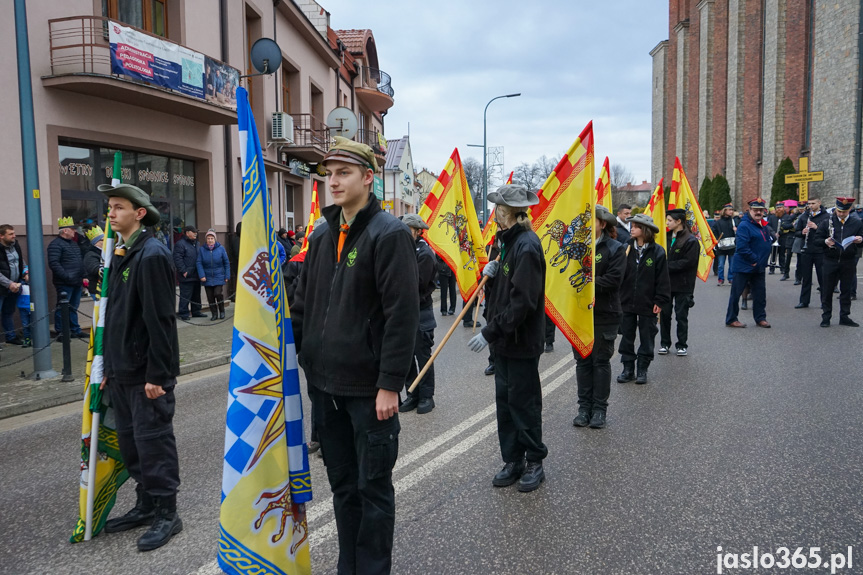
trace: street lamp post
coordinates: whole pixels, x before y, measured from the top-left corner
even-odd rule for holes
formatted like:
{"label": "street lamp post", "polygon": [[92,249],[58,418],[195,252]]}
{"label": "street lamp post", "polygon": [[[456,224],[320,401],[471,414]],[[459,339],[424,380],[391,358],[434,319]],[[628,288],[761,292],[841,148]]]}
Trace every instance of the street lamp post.
{"label": "street lamp post", "polygon": [[492,98],[486,105],[484,110],[483,147],[483,180],[482,203],[482,209],[484,220],[486,220],[488,187],[487,174],[487,110],[490,104],[497,99],[517,97],[521,95],[521,93],[512,93],[514,94],[503,95]]}

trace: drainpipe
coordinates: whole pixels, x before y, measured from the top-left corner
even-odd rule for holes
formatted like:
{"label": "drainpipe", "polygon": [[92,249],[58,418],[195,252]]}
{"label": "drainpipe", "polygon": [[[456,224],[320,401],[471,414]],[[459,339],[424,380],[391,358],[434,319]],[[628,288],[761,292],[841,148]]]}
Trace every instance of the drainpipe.
{"label": "drainpipe", "polygon": [[[233,235],[236,226],[232,188],[233,188],[232,143],[231,125],[224,125],[223,130],[224,154],[225,188],[226,209],[228,221],[227,241],[229,248],[236,239]],[[219,5],[220,27],[220,59],[227,64],[229,57],[228,30],[228,0],[220,0]],[[236,272],[232,276],[236,278]]]}
{"label": "drainpipe", "polygon": [[853,190],[855,196],[860,202],[861,168],[861,151],[861,144],[863,144],[863,6],[858,6],[859,13],[858,32],[858,64],[857,71],[858,75],[857,90],[857,108],[855,132],[855,146]]}

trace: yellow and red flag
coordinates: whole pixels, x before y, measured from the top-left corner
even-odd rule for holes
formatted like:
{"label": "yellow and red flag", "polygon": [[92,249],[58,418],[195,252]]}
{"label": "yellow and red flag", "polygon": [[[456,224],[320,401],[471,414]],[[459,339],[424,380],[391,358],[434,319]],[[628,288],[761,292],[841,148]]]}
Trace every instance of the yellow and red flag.
{"label": "yellow and red flag", "polygon": [[664,178],[662,178],[655,189],[645,210],[644,214],[651,216],[658,227],[660,231],[655,234],[655,242],[663,247],[667,253],[666,220],[666,216],[665,201],[663,183]]}
{"label": "yellow and red flag", "polygon": [[703,281],[707,281],[715,255],[714,248],[717,242],[690,185],[680,162],[676,156],[669,201],[669,209],[681,208],[686,210],[686,224],[700,243],[700,252],[697,276]]}
{"label": "yellow and red flag", "polygon": [[[495,209],[493,208],[485,225],[482,232],[484,245],[487,246],[492,244],[495,238],[497,231],[497,224],[494,218],[494,213]],[[512,170],[505,184],[512,184],[512,180],[514,172]]]}
{"label": "yellow and red flag", "polygon": [[447,264],[454,273],[463,299],[468,299],[478,287],[482,268],[487,264],[488,260],[484,247],[482,230],[479,223],[458,151],[455,149],[426,199],[419,212],[420,217],[430,226],[425,232],[425,237],[431,247]]}
{"label": "yellow and red flag", "polygon": [[303,241],[303,245],[301,249],[301,253],[308,251],[308,239],[314,228],[314,224],[321,216],[320,205],[318,199],[318,182],[314,180],[311,201],[310,212],[305,231],[305,235]]}
{"label": "yellow and red flag", "polygon": [[594,339],[593,322],[593,309],[595,290],[593,275],[595,205],[594,200],[594,145],[591,121],[573,144],[543,185],[539,193],[539,203],[531,208],[530,214],[534,231],[539,235],[542,243],[547,245],[544,250],[547,265],[545,291],[546,312],[581,356],[585,357],[591,353]]}
{"label": "yellow and red flag", "polygon": [[610,177],[609,158],[606,157],[603,164],[599,177],[596,183],[596,197],[595,201],[596,205],[601,205],[607,208],[609,212],[614,213],[612,203]]}

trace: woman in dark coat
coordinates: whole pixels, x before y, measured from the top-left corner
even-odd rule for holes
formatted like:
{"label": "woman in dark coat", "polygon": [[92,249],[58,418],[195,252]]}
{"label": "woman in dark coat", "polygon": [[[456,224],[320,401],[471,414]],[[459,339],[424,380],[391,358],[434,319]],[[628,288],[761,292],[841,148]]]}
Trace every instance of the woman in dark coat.
{"label": "woman in dark coat", "polygon": [[[621,336],[619,351],[624,368],[617,381],[623,383],[634,380],[639,384],[646,384],[648,368],[654,356],[655,338],[658,332],[657,315],[671,301],[670,286],[665,250],[653,240],[659,229],[650,216],[639,214],[626,219],[632,223],[631,239],[626,248],[626,270],[620,294],[621,306],[623,311],[620,328]],[[635,349],[636,331],[640,341],[637,353]],[[637,358],[637,375],[635,370]]]}
{"label": "woman in dark coat", "polygon": [[205,289],[211,313],[211,321],[218,319],[224,319],[224,286],[230,279],[230,264],[226,251],[216,240],[216,233],[212,228],[207,231],[205,244],[199,247],[197,263],[196,264],[199,277]]}
{"label": "woman in dark coat", "polygon": [[617,218],[602,206],[596,206],[595,228],[599,236],[596,243],[593,274],[595,285],[594,326],[594,342],[592,352],[583,359],[574,346],[573,351],[576,361],[576,374],[578,393],[578,412],[572,424],[579,427],[601,428],[605,426],[611,379],[610,359],[614,352],[614,345],[622,314],[619,292],[624,276],[626,264],[625,248],[617,239]]}

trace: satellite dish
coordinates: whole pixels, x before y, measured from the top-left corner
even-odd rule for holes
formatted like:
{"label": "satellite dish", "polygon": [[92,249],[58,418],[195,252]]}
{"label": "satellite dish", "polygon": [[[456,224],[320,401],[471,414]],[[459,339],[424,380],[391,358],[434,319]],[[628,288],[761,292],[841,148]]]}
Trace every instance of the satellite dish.
{"label": "satellite dish", "polygon": [[358,123],[357,118],[353,111],[346,107],[336,107],[327,115],[326,123],[330,131],[331,136],[341,136],[350,139],[357,133],[358,127]]}
{"label": "satellite dish", "polygon": [[281,51],[277,43],[271,39],[267,38],[259,38],[253,45],[250,52],[250,59],[253,66],[260,74],[271,74],[278,70],[281,65]]}

